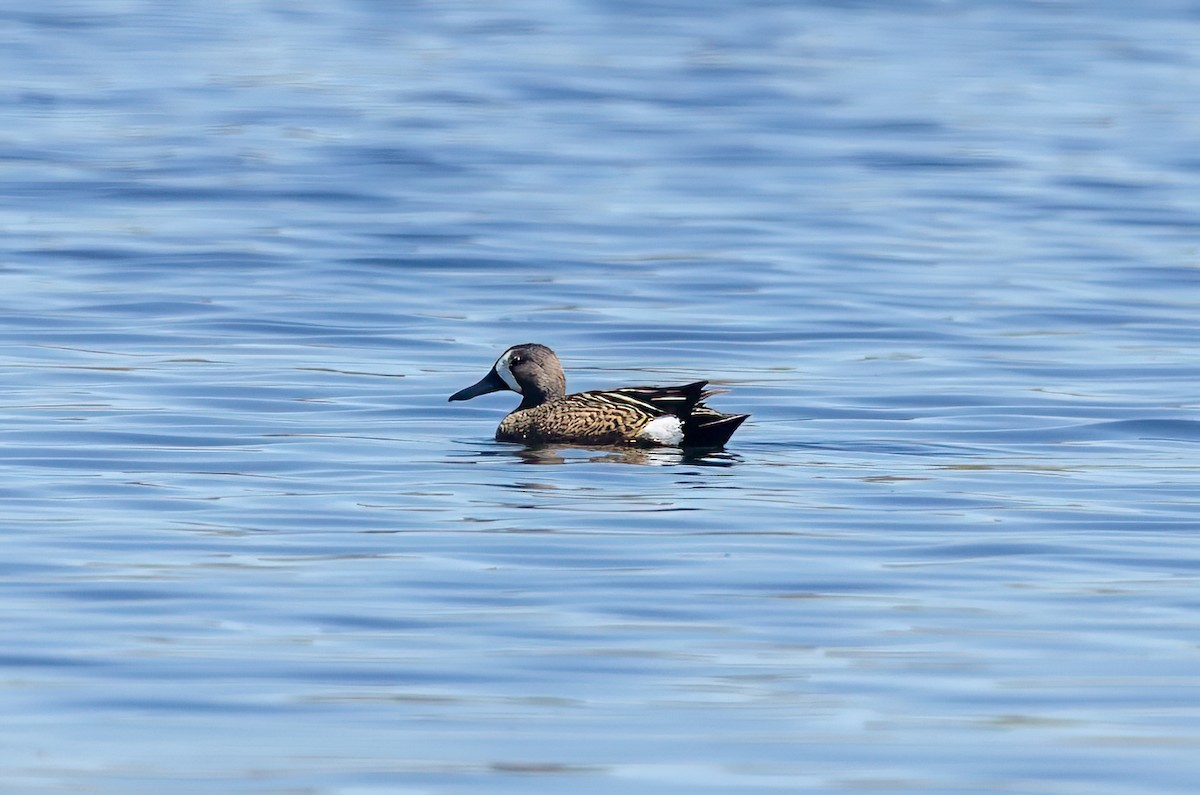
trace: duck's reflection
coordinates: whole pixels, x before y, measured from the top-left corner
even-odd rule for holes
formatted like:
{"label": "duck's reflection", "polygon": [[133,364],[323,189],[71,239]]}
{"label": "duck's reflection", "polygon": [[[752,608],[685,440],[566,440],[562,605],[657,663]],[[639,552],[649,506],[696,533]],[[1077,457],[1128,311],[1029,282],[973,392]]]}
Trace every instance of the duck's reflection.
{"label": "duck's reflection", "polygon": [[541,465],[558,465],[588,463],[606,463],[651,466],[672,466],[681,464],[714,467],[731,467],[741,462],[741,457],[724,450],[692,450],[662,447],[648,448],[622,447],[592,447],[564,445],[523,446],[496,442],[490,449],[475,450],[474,456],[482,458],[513,458],[524,464]]}

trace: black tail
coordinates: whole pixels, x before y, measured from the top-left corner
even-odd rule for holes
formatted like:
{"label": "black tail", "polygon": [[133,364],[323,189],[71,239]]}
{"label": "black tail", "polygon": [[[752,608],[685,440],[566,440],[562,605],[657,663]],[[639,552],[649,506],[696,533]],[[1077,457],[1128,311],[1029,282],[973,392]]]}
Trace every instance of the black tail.
{"label": "black tail", "polygon": [[725,414],[714,410],[702,404],[698,404],[690,416],[685,418],[683,429],[684,436],[682,446],[691,447],[719,448],[724,446],[733,434],[750,415],[746,414]]}

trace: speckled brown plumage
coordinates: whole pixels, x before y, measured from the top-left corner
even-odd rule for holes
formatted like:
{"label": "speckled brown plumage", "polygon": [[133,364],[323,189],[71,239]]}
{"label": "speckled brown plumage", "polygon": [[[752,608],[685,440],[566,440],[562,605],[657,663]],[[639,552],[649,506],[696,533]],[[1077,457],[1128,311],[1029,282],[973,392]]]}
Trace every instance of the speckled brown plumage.
{"label": "speckled brown plumage", "polygon": [[[621,390],[584,392],[572,394],[526,409],[518,409],[504,418],[496,433],[497,440],[530,443],[545,443],[568,439],[582,444],[609,445],[635,442],[638,435],[652,419],[674,411],[637,397],[635,393],[654,389],[644,387]],[[685,387],[665,388],[673,393],[691,389],[698,396],[679,406],[685,410],[695,407],[705,381]]]}
{"label": "speckled brown plumage", "polygon": [[662,445],[721,447],[749,415],[720,413],[702,403],[712,392],[705,390],[706,380],[670,387],[630,387],[619,389],[565,394],[565,378],[556,355],[549,348],[533,343],[511,347],[498,359],[490,372],[478,383],[453,395],[450,400],[465,400],[489,392],[507,389],[522,394],[522,404],[502,421],[496,433],[497,440],[529,444],[568,443],[591,445]]}

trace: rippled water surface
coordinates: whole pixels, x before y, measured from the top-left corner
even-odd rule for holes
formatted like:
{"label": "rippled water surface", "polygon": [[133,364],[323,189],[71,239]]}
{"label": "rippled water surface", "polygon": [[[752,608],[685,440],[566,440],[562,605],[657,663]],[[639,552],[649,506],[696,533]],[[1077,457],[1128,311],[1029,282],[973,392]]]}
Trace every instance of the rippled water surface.
{"label": "rippled water surface", "polygon": [[[5,243],[0,269],[0,500],[5,554],[0,561],[0,790],[16,793],[793,793],[1193,794],[1200,779],[1200,328],[1200,7],[1186,2],[453,2],[148,2],[7,4],[0,50],[0,225]],[[723,453],[524,448],[491,441],[512,394],[447,404],[509,345],[529,340],[555,347],[575,388],[712,379],[718,408],[754,414]]]}

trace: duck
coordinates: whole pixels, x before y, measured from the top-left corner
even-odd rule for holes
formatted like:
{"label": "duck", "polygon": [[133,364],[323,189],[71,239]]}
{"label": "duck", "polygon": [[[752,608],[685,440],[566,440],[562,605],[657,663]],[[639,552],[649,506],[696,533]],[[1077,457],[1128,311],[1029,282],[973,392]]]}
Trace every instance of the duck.
{"label": "duck", "polygon": [[449,396],[449,401],[463,401],[498,391],[514,391],[522,397],[520,404],[499,423],[495,440],[529,445],[574,444],[589,446],[626,446],[700,448],[722,448],[750,414],[725,414],[705,405],[704,400],[717,392],[705,389],[709,381],[703,380],[677,386],[638,386],[567,394],[564,370],[554,350],[539,343],[526,343],[507,348],[481,380]]}

